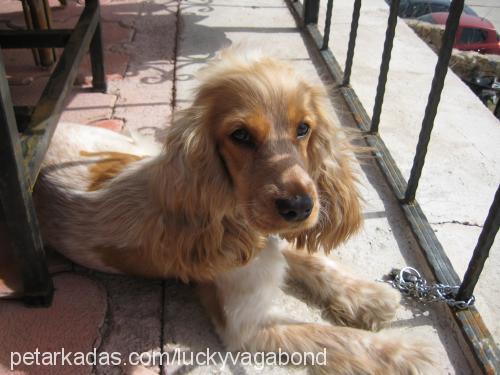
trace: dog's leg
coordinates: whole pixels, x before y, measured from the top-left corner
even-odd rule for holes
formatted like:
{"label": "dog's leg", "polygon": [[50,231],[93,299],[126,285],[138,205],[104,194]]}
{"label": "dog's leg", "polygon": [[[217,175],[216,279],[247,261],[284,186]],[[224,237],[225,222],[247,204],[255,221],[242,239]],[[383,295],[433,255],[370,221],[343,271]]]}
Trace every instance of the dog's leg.
{"label": "dog's leg", "polygon": [[[375,333],[351,328],[309,323],[302,323],[279,317],[271,311],[273,298],[286,273],[286,262],[280,250],[281,244],[272,238],[268,247],[262,251],[260,255],[246,266],[238,268],[221,275],[212,283],[202,285],[200,289],[202,300],[210,313],[219,334],[229,350],[247,350],[253,352],[266,352],[309,353],[304,356],[307,365],[313,365],[313,353],[326,353],[326,358],[319,355],[315,357],[317,361],[313,369],[320,373],[333,374],[432,374],[432,364],[429,345],[408,337],[398,331],[386,331]],[[325,358],[327,364],[321,363]]]}
{"label": "dog's leg", "polygon": [[311,255],[304,251],[285,249],[283,253],[288,264],[289,278],[297,281],[305,286],[312,296],[317,299],[319,303],[325,305],[333,319],[338,323],[360,328],[375,330],[380,328],[383,324],[393,319],[400,300],[400,294],[388,285],[383,283],[365,280],[354,275],[337,262],[321,256]]}

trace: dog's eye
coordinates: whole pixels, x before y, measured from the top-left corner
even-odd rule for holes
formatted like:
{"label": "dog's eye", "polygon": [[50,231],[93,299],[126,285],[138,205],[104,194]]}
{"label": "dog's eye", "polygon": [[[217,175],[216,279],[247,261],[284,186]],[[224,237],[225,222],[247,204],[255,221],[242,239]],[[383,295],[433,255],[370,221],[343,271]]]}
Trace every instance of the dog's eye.
{"label": "dog's eye", "polygon": [[253,143],[252,137],[248,131],[242,128],[236,130],[231,134],[231,138],[237,142],[240,143],[248,145],[252,145]]}
{"label": "dog's eye", "polygon": [[309,133],[310,127],[307,123],[300,123],[297,129],[297,136],[298,138],[302,138],[306,136]]}

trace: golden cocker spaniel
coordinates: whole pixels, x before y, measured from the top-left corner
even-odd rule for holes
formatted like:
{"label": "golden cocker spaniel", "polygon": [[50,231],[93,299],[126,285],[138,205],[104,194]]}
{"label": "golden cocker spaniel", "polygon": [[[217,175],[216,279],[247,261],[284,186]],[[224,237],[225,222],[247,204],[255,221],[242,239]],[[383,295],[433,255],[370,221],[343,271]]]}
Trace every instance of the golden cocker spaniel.
{"label": "golden cocker spaniel", "polygon": [[[362,217],[349,143],[336,126],[327,108],[328,98],[324,88],[312,85],[287,64],[270,57],[229,48],[200,73],[201,82],[190,107],[176,114],[161,152],[155,155],[134,143],[132,139],[103,129],[73,124],[59,124],[48,152],[34,195],[45,244],[54,248],[75,262],[101,271],[162,278],[176,278],[197,283],[202,301],[210,314],[220,336],[230,350],[309,352],[327,351],[327,365],[316,368],[319,372],[339,374],[427,374],[433,369],[428,347],[395,331],[370,332],[393,317],[399,302],[399,295],[387,285],[358,279],[331,259],[313,254],[321,248],[327,252],[343,242],[360,228]],[[339,325],[297,322],[271,313],[272,299],[287,274],[303,284],[305,288],[333,314]]]}

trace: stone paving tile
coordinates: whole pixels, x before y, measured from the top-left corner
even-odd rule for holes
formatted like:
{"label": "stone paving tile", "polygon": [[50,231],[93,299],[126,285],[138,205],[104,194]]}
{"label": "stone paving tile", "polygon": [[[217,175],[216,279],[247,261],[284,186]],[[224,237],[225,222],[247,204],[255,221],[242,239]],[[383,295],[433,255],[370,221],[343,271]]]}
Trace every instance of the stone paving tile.
{"label": "stone paving tile", "polygon": [[116,100],[116,95],[88,92],[74,92],[61,116],[61,121],[73,122],[86,124],[98,120],[111,118]]}
{"label": "stone paving tile", "polygon": [[30,77],[34,79],[41,77],[47,77],[51,74],[52,68],[39,67],[35,65],[35,61],[31,49],[10,49],[8,50],[2,50],[3,57],[6,71],[9,78],[13,76]]}
{"label": "stone paving tile", "polygon": [[[110,0],[100,0],[101,14],[101,21],[106,22],[123,22],[123,26],[133,24],[133,20],[139,15],[140,10],[143,6],[143,1],[127,0],[120,0],[116,1]],[[57,24],[58,27],[67,27],[75,23],[84,8],[84,1],[67,0],[68,4],[67,6],[61,6],[57,0],[50,0],[52,19],[54,23],[54,28]],[[19,7],[13,11],[22,8]],[[0,20],[2,19],[0,15]]]}
{"label": "stone paving tile", "polygon": [[[23,288],[20,271],[20,266],[17,257],[15,257],[7,231],[4,225],[0,223],[0,297],[13,297],[22,293]],[[47,256],[47,260],[49,271],[52,274],[72,270],[72,265],[69,261],[58,254],[48,250]]]}
{"label": "stone paving tile", "polygon": [[[102,34],[104,49],[112,48],[113,45],[122,43],[130,41],[133,34],[133,26],[117,20],[115,21],[111,21],[101,20]],[[58,20],[54,20],[53,25],[53,29],[71,29],[75,26],[78,21],[79,17],[77,16]]]}
{"label": "stone paving tile", "polygon": [[88,125],[104,128],[118,132],[122,132],[124,125],[124,121],[121,119],[105,119],[103,120],[99,120],[92,122],[88,123]]}
{"label": "stone paving tile", "polygon": [[52,18],[53,20],[59,18],[66,17],[66,18],[75,16],[80,14],[84,7],[84,2],[73,0],[66,0],[66,5],[62,5],[58,0],[49,0],[49,4],[51,9]]}
{"label": "stone paving tile", "polygon": [[57,14],[59,13],[52,13],[58,15],[62,18],[53,18],[52,21],[52,27],[55,29],[70,29],[74,28],[77,23],[79,18],[79,14],[74,16],[70,16],[63,13]]}
{"label": "stone paving tile", "polygon": [[[160,65],[156,64],[155,68],[149,68],[142,70],[140,74],[132,79],[124,81],[118,81],[113,90],[118,96],[117,103],[115,107],[114,116],[126,120],[126,129],[132,132],[138,132],[143,135],[151,136],[157,139],[161,136],[161,131],[170,123],[171,111],[170,103],[171,99],[172,83],[168,81],[163,82],[157,86],[153,83],[144,83],[150,79],[159,82],[164,78],[157,75]],[[164,64],[166,68],[171,70],[172,66],[168,64]],[[146,96],[145,90],[149,90]]]}
{"label": "stone paving tile", "polygon": [[120,22],[124,26],[133,26],[142,9],[144,8],[144,2],[140,1],[122,0],[113,0],[112,2],[101,6],[101,19],[106,22],[111,21],[115,21]]}
{"label": "stone paving tile", "polygon": [[[91,352],[100,345],[101,337],[100,329],[103,324],[107,306],[105,290],[99,283],[81,275],[69,274],[61,274],[54,277],[54,283],[56,289],[52,306],[48,308],[27,309],[20,301],[0,300],[0,333],[10,332],[12,334],[3,334],[0,343],[0,373],[6,373],[19,375],[28,373],[35,375],[65,375],[71,373],[72,375],[89,374],[92,369],[92,365],[70,366],[34,366],[20,365],[14,372],[10,372],[11,359],[10,352],[17,352],[24,353],[37,351],[42,352],[81,352],[86,353]],[[70,357],[75,361],[77,357]],[[62,360],[59,355],[58,361]]]}
{"label": "stone paving tile", "polygon": [[[271,374],[275,375],[296,374],[306,374],[305,370],[300,368],[284,367],[266,367],[262,369],[241,364],[228,364],[223,368],[221,363],[214,359],[215,363],[205,366],[199,366],[189,364],[190,358],[190,353],[206,352],[208,348],[211,353],[220,352],[223,357],[228,353],[215,331],[209,317],[200,304],[194,287],[176,281],[167,281],[165,284],[164,299],[163,334],[164,338],[163,347],[164,352],[169,354],[172,359],[175,351],[185,352],[186,364],[172,363],[164,367],[164,374],[189,374],[194,375],[217,374],[244,374],[248,375]],[[313,313],[316,309],[310,307],[301,301],[295,300],[293,307],[293,317],[304,315],[311,318],[316,317]],[[276,299],[276,305],[290,307],[290,303],[282,292]]]}
{"label": "stone paving tile", "polygon": [[4,23],[8,25],[15,19],[15,24],[19,24],[24,26],[24,20],[22,10],[22,5],[20,1],[16,0],[2,0],[2,6],[0,12],[0,23]]}
{"label": "stone paving tile", "polygon": [[22,10],[11,13],[5,13],[2,11],[1,15],[0,13],[0,18],[7,27],[5,28],[9,29],[12,29],[17,30],[26,28],[25,23],[24,14],[23,16]]}
{"label": "stone paving tile", "polygon": [[[129,63],[130,57],[128,54],[105,51],[104,54],[105,72],[107,81],[114,81],[123,79]],[[77,77],[75,81],[75,85],[86,87],[91,87],[92,78],[91,65],[89,56],[86,56],[83,61]]]}
{"label": "stone paving tile", "polygon": [[45,86],[48,81],[48,76],[42,76],[34,79],[27,85],[10,85],[11,96],[13,101],[14,105],[25,106],[34,106],[38,101]]}
{"label": "stone paving tile", "polygon": [[[224,352],[224,348],[213,329],[210,319],[199,302],[194,288],[179,282],[171,281],[165,282],[165,295],[163,325],[164,337],[164,348],[165,353],[169,353],[173,356],[174,351],[199,352],[206,351],[207,347],[214,351],[219,351]],[[201,374],[211,373],[218,367],[204,368],[198,368],[194,366],[176,364],[172,364],[166,367],[166,373],[178,373]],[[190,316],[188,320],[182,318],[186,316]]]}
{"label": "stone paving tile", "polygon": [[112,48],[114,44],[118,44],[130,41],[134,32],[132,27],[121,26],[119,22],[102,22],[102,32],[103,42],[106,49]]}
{"label": "stone paving tile", "polygon": [[2,11],[0,15],[0,19],[4,19],[7,18],[10,14],[18,12],[22,12],[22,5],[20,1],[16,0],[3,0],[2,3]]}
{"label": "stone paving tile", "polygon": [[124,80],[110,82],[109,91],[118,96],[114,114],[118,118],[123,118],[126,122],[125,126],[127,130],[160,139],[162,130],[169,124],[171,113],[174,47],[176,24],[175,12],[176,2],[171,0],[153,2],[144,3],[141,16],[137,21],[137,32],[130,48],[133,52]]}
{"label": "stone paving tile", "polygon": [[[98,273],[93,273],[89,276],[103,285],[107,292],[107,300],[108,310],[105,323],[102,330],[102,343],[99,348],[99,353],[107,353],[118,352],[126,363],[130,354],[135,353],[154,356],[155,353],[159,353],[161,333],[162,289],[161,281],[143,279]],[[99,375],[129,374],[130,363],[117,366],[100,365],[95,367],[94,374]],[[158,374],[159,367],[154,365],[148,368]]]}

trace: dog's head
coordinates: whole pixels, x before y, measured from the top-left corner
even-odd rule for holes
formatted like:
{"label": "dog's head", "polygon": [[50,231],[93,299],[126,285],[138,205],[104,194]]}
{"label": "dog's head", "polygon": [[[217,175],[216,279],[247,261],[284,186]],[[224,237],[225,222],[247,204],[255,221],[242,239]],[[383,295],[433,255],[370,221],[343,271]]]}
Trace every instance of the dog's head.
{"label": "dog's head", "polygon": [[317,87],[302,78],[291,66],[273,58],[243,54],[229,50],[202,71],[200,84],[194,103],[181,117],[179,134],[183,134],[188,163],[192,174],[206,176],[198,194],[205,196],[206,204],[221,209],[222,200],[233,200],[235,208],[241,211],[250,229],[266,234],[278,234],[290,240],[295,240],[299,247],[307,246],[312,252],[322,244],[326,251],[337,245],[358,229],[361,219],[358,195],[351,167],[348,143],[339,133],[327,111],[327,95],[323,87]]}

